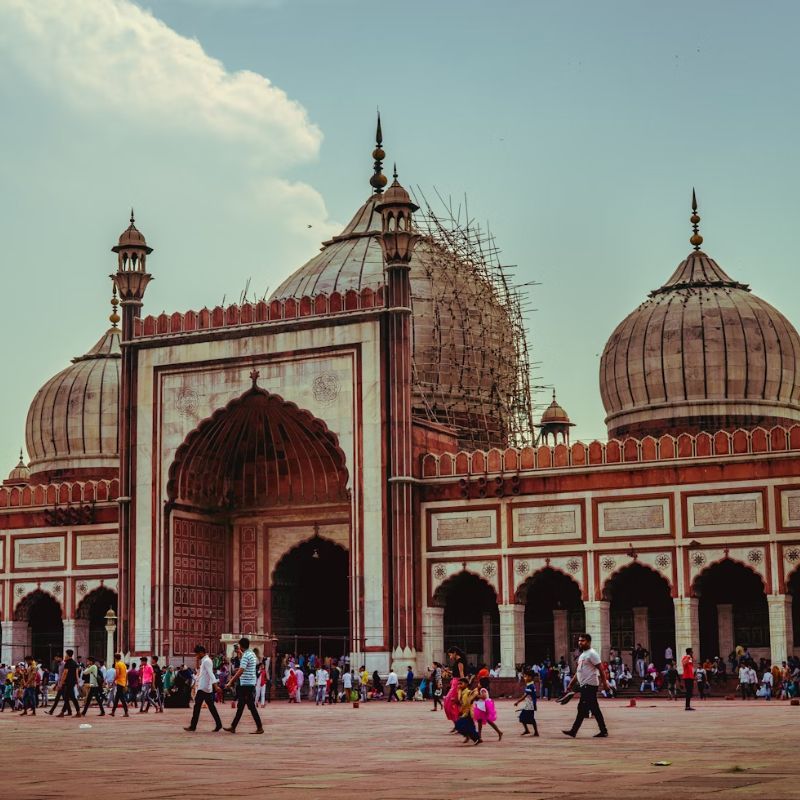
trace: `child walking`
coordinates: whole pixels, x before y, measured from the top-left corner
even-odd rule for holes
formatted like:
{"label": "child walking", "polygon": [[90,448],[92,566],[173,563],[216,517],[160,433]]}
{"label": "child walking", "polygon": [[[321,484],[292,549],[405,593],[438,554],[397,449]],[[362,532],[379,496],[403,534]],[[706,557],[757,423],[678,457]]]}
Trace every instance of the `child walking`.
{"label": "child walking", "polygon": [[478,695],[478,690],[470,689],[469,682],[466,678],[460,678],[459,683],[458,701],[460,709],[458,718],[455,724],[456,731],[464,737],[464,743],[471,741],[476,745],[481,743],[482,741],[475,725],[475,721],[473,715],[473,704]]}
{"label": "child walking", "polygon": [[482,738],[482,729],[484,724],[488,724],[498,734],[498,742],[502,739],[503,734],[496,724],[497,714],[494,702],[490,697],[487,688],[480,688],[478,696],[473,705],[473,715],[474,719],[477,724],[479,738]]}
{"label": "child walking", "polygon": [[528,727],[529,723],[533,728],[533,736],[539,737],[538,729],[535,717],[537,695],[535,683],[535,677],[532,671],[527,671],[524,676],[526,683],[523,695],[514,703],[515,707],[524,701],[523,710],[519,712],[519,721],[523,726],[524,730],[521,735],[529,735],[530,731]]}

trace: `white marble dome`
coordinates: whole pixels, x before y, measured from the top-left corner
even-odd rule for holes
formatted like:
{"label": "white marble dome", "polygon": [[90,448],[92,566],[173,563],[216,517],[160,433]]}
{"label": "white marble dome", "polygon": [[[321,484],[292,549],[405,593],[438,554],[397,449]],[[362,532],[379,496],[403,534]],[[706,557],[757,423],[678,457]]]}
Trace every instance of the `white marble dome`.
{"label": "white marble dome", "polygon": [[121,356],[119,331],[112,327],[85,355],[74,358],[70,365],[45,383],[35,396],[28,412],[25,437],[30,460],[31,476],[49,479],[73,477],[105,477],[108,471],[118,470],[118,414]]}

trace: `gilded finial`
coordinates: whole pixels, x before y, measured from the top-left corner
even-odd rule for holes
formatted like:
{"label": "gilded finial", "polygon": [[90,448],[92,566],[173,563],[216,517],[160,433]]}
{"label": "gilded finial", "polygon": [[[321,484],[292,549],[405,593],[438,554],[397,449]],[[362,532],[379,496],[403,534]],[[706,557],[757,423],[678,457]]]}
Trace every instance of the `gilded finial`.
{"label": "gilded finial", "polygon": [[692,214],[690,218],[692,225],[693,233],[689,241],[693,246],[695,251],[700,251],[700,247],[703,242],[703,238],[699,232],[699,223],[701,218],[697,212],[698,207],[695,190],[693,187],[692,194]]}
{"label": "gilded finial", "polygon": [[111,301],[112,311],[109,316],[109,320],[112,324],[111,331],[118,331],[118,325],[120,318],[117,308],[119,304],[119,301],[117,297],[116,283],[113,283],[112,297]]}
{"label": "gilded finial", "polygon": [[370,180],[370,184],[373,188],[375,194],[381,194],[387,182],[387,178],[382,171],[382,163],[385,156],[385,152],[382,147],[382,132],[380,114],[378,110],[376,133],[376,146],[372,154],[374,161],[373,169],[374,173]]}
{"label": "gilded finial", "polygon": [[249,376],[252,382],[252,388],[256,389],[258,379],[260,376],[260,372],[254,366],[251,371]]}

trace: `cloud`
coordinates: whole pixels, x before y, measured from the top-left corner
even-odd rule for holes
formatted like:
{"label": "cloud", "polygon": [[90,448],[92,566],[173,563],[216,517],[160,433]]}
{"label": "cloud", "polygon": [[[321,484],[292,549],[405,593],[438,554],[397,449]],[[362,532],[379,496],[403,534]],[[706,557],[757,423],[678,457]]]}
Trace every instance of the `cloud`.
{"label": "cloud", "polygon": [[110,111],[143,127],[171,127],[188,135],[200,132],[249,146],[262,159],[296,163],[316,157],[322,138],[319,128],[311,123],[304,108],[264,77],[250,71],[228,72],[222,63],[205,53],[200,43],[177,33],[149,12],[126,0],[2,0],[0,7],[0,45],[5,54],[42,85],[58,92],[59,96],[75,106],[106,113]]}

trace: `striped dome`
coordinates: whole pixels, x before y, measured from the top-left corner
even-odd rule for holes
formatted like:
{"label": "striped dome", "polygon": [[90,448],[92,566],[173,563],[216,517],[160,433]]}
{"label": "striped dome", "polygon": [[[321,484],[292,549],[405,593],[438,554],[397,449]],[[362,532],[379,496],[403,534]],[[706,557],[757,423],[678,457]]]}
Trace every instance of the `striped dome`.
{"label": "striped dome", "polygon": [[[472,265],[445,250],[427,236],[422,236],[414,251],[410,264],[413,350],[413,413],[418,417],[454,426],[463,447],[506,445],[510,423],[510,411],[517,389],[517,363],[513,342],[515,334],[509,314],[491,282]],[[289,277],[272,293],[271,300],[381,287],[385,282],[383,253],[378,238],[383,224],[376,206],[386,195],[372,194],[341,233],[325,243],[319,253]]]}
{"label": "striped dome", "polygon": [[800,339],[794,327],[779,311],[752,293],[748,285],[733,280],[712,258],[698,250],[681,262],[669,280],[620,323],[605,346],[600,365],[600,389],[610,436],[697,432],[800,422]]}
{"label": "striped dome", "polygon": [[72,360],[72,364],[52,378],[38,391],[29,409],[26,424],[26,445],[30,458],[31,475],[43,479],[81,476],[103,477],[107,471],[118,470],[118,413],[121,353],[119,331],[113,328],[105,333],[89,352]]}

